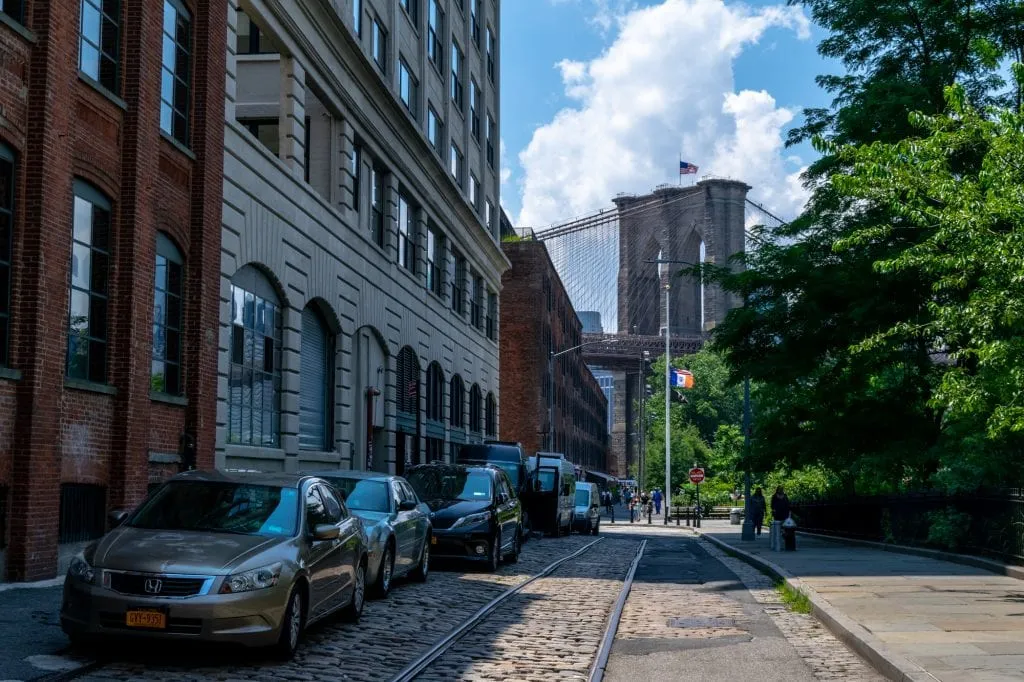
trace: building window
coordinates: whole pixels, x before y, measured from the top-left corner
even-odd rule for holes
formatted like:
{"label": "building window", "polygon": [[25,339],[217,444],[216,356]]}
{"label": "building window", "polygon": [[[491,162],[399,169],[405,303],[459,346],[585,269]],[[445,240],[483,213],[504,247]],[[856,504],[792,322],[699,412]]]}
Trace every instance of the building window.
{"label": "building window", "polygon": [[352,209],[357,212],[360,210],[361,170],[361,158],[362,154],[360,146],[354,143],[350,159],[350,171],[353,178],[352,201]]}
{"label": "building window", "polygon": [[444,439],[428,437],[425,439],[426,443],[426,462],[442,461],[444,456]]}
{"label": "building window", "polygon": [[458,110],[461,111],[463,102],[463,88],[461,79],[463,64],[463,55],[457,43],[453,39],[451,53],[451,86],[450,95]]}
{"label": "building window", "polygon": [[483,278],[473,273],[472,295],[470,303],[471,309],[471,322],[472,326],[478,329],[483,328]]}
{"label": "building window", "polygon": [[479,18],[481,11],[480,0],[471,0],[471,15],[470,19],[471,23],[471,33],[474,44],[479,48],[481,35],[480,29]]}
{"label": "building window", "polygon": [[416,219],[417,210],[411,205],[409,199],[400,193],[398,204],[398,254],[399,264],[411,273],[416,274],[416,242],[417,238]]}
{"label": "building window", "polygon": [[479,142],[481,134],[480,118],[479,113],[479,88],[475,79],[471,77],[470,82],[470,111],[471,133],[474,139]]}
{"label": "building window", "polygon": [[243,10],[239,9],[237,14],[236,43],[236,54],[277,54],[281,51],[272,37],[264,34],[257,24],[256,25]]}
{"label": "building window", "polygon": [[443,296],[445,255],[445,239],[435,225],[431,224],[428,229],[427,236],[427,288],[439,297]]}
{"label": "building window", "polygon": [[261,119],[239,119],[238,122],[247,130],[268,150],[275,156],[279,156],[280,145],[279,130],[279,119],[275,118],[263,118]]}
{"label": "building window", "polygon": [[497,340],[497,310],[498,298],[496,293],[492,292],[488,292],[487,297],[486,330],[487,337],[492,340]]}
{"label": "building window", "polygon": [[494,118],[488,113],[486,120],[486,157],[488,165],[493,169],[495,166],[495,141],[497,138],[496,124]]}
{"label": "building window", "polygon": [[185,8],[175,0],[164,0],[162,61],[161,106],[160,119],[161,129],[183,144],[188,144],[189,90],[190,86],[190,41],[191,17]]}
{"label": "building window", "polygon": [[469,425],[468,427],[471,432],[479,433],[481,430],[481,410],[482,394],[478,385],[474,384],[470,390],[469,403]]}
{"label": "building window", "polygon": [[493,205],[489,199],[484,201],[485,212],[484,219],[488,230],[493,231],[493,226],[492,224],[494,211],[493,210]]}
{"label": "building window", "polygon": [[453,255],[455,264],[454,271],[454,278],[452,290],[452,309],[460,315],[465,315],[466,282],[467,272],[467,262],[464,256],[455,251]]}
{"label": "building window", "polygon": [[112,93],[119,93],[119,28],[120,6],[119,0],[81,0],[80,50],[79,61],[80,70]]}
{"label": "building window", "polygon": [[375,17],[372,24],[371,43],[372,56],[382,73],[386,74],[387,54],[387,33],[379,19]]}
{"label": "building window", "polygon": [[418,4],[417,0],[399,0],[399,3],[411,20],[414,26],[418,26]]}
{"label": "building window", "polygon": [[479,182],[473,173],[470,173],[469,194],[469,200],[474,209],[475,210],[479,211],[480,186]]}
{"label": "building window", "polygon": [[432,106],[428,105],[427,120],[427,131],[428,139],[433,148],[440,154],[444,153],[442,145],[444,126],[439,117]]}
{"label": "building window", "polygon": [[14,153],[8,148],[0,143],[0,366],[8,366],[10,361],[10,325],[12,280],[11,269],[13,244],[14,174]]}
{"label": "building window", "polygon": [[232,324],[228,406],[229,410],[228,442],[235,444],[278,447],[280,442],[281,340],[282,324],[280,302],[270,282],[253,266],[245,266],[233,276],[231,291],[232,301],[231,320]]}
{"label": "building window", "polygon": [[331,451],[331,413],[333,377],[333,350],[332,337],[320,313],[311,305],[305,308],[302,314],[300,352],[299,433],[299,448],[308,450]]}
{"label": "building window", "polygon": [[109,248],[111,223],[111,205],[108,199],[90,185],[76,179],[74,186],[73,249],[71,264],[70,304],[67,372],[69,377],[101,383],[106,382],[106,361]]}
{"label": "building window", "polygon": [[426,377],[426,419],[434,421],[443,421],[444,378],[442,368],[437,362],[433,362],[428,367]]}
{"label": "building window", "polygon": [[361,30],[362,24],[362,0],[353,0],[353,26],[355,34],[360,37],[362,34]]}
{"label": "building window", "polygon": [[400,96],[402,101],[413,118],[417,118],[417,104],[418,84],[415,78],[412,74],[407,63],[404,59],[400,60],[399,75],[399,82]]}
{"label": "building window", "polygon": [[454,375],[451,380],[450,385],[450,415],[449,420],[452,428],[463,428],[464,424],[465,404],[465,393],[463,381],[460,376]]}
{"label": "building window", "polygon": [[485,417],[485,434],[494,438],[497,434],[497,405],[493,393],[488,393],[486,400]]}
{"label": "building window", "polygon": [[0,11],[16,21],[20,23],[24,23],[24,0],[0,0]]}
{"label": "building window", "polygon": [[457,183],[461,188],[462,180],[462,154],[453,140],[450,147],[450,172]]}
{"label": "building window", "polygon": [[384,200],[385,182],[386,173],[376,165],[371,169],[371,229],[375,243],[383,248],[385,242]]}
{"label": "building window", "polygon": [[488,76],[492,83],[495,81],[496,72],[495,65],[495,53],[496,43],[494,34],[491,28],[488,26],[486,30],[486,59]]}
{"label": "building window", "polygon": [[438,0],[428,0],[428,35],[427,42],[428,58],[440,72],[443,67],[443,43],[441,37],[443,35],[444,23],[444,12],[439,5]]}
{"label": "building window", "polygon": [[164,233],[157,234],[151,375],[151,391],[176,396],[183,394],[182,353],[182,340],[184,264],[182,254]]}

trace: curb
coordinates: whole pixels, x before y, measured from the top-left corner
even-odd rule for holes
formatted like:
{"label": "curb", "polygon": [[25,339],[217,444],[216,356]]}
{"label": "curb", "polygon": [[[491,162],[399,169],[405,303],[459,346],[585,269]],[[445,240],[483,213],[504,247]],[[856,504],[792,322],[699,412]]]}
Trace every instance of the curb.
{"label": "curb", "polygon": [[970,566],[1020,580],[1024,580],[1024,567],[1008,564],[993,560],[969,555],[917,547],[856,539],[805,531],[797,531],[798,533],[815,539],[851,545],[869,547],[873,549],[895,553],[899,553],[933,559]]}
{"label": "curb", "polygon": [[811,603],[813,615],[827,627],[834,635],[857,653],[880,673],[893,682],[935,682],[936,678],[919,665],[893,651],[863,627],[833,606],[812,588],[780,566],[744,551],[719,539],[696,530],[696,534],[704,540],[712,543],[724,551],[769,574],[788,583],[791,587],[804,593]]}

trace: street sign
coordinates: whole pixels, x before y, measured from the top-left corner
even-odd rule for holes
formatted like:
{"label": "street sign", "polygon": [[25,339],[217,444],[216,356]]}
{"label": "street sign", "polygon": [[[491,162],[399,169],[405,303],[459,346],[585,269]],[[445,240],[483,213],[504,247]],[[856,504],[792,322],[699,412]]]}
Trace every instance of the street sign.
{"label": "street sign", "polygon": [[696,467],[689,470],[689,478],[692,483],[698,484],[704,481],[705,475],[703,468]]}

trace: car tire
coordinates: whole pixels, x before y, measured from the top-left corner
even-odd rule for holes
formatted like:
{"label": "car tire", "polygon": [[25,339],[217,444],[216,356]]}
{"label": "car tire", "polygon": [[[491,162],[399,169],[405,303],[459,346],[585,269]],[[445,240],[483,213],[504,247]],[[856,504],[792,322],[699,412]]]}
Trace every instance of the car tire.
{"label": "car tire", "polygon": [[275,657],[281,660],[287,661],[293,658],[301,640],[304,623],[306,618],[305,611],[305,601],[301,591],[298,587],[293,587],[287,604],[278,642],[275,647]]}
{"label": "car tire", "polygon": [[521,528],[518,528],[513,542],[513,547],[510,553],[505,558],[506,562],[511,564],[513,563],[517,563],[521,552],[522,540],[522,535]]}
{"label": "car tire", "polygon": [[378,598],[383,598],[387,596],[391,588],[392,581],[394,576],[394,567],[395,553],[390,539],[386,546],[385,552],[381,560],[373,590],[374,596]]}
{"label": "car tire", "polygon": [[419,563],[410,575],[412,579],[418,582],[426,582],[429,571],[429,563],[431,536],[428,534],[425,540]]}
{"label": "car tire", "polygon": [[348,605],[342,611],[342,616],[346,621],[353,622],[358,622],[362,612],[365,601],[365,589],[366,564],[365,559],[359,562],[356,567],[356,574],[352,597]]}
{"label": "car tire", "polygon": [[592,530],[591,533],[593,536],[598,536],[599,532],[600,521],[598,520],[594,525]]}
{"label": "car tire", "polygon": [[488,563],[488,570],[492,572],[497,571],[500,565],[501,559],[501,533],[500,528],[496,531],[491,543],[490,552]]}

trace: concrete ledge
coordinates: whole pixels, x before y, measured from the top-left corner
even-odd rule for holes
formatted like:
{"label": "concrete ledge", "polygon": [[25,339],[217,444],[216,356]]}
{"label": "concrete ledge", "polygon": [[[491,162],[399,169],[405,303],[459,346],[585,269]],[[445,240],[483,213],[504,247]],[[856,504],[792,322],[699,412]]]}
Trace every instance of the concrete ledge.
{"label": "concrete ledge", "polygon": [[836,636],[888,679],[897,682],[933,682],[937,679],[920,666],[893,651],[860,625],[837,609],[809,586],[780,566],[746,552],[695,528],[694,533],[730,554],[777,578],[786,581],[791,587],[804,593],[812,604],[812,614]]}
{"label": "concrete ledge", "polygon": [[825,541],[867,547],[883,551],[912,555],[965,565],[990,571],[997,574],[1024,580],[1024,566],[1018,566],[980,557],[939,550],[856,539],[804,531],[797,533]]}

